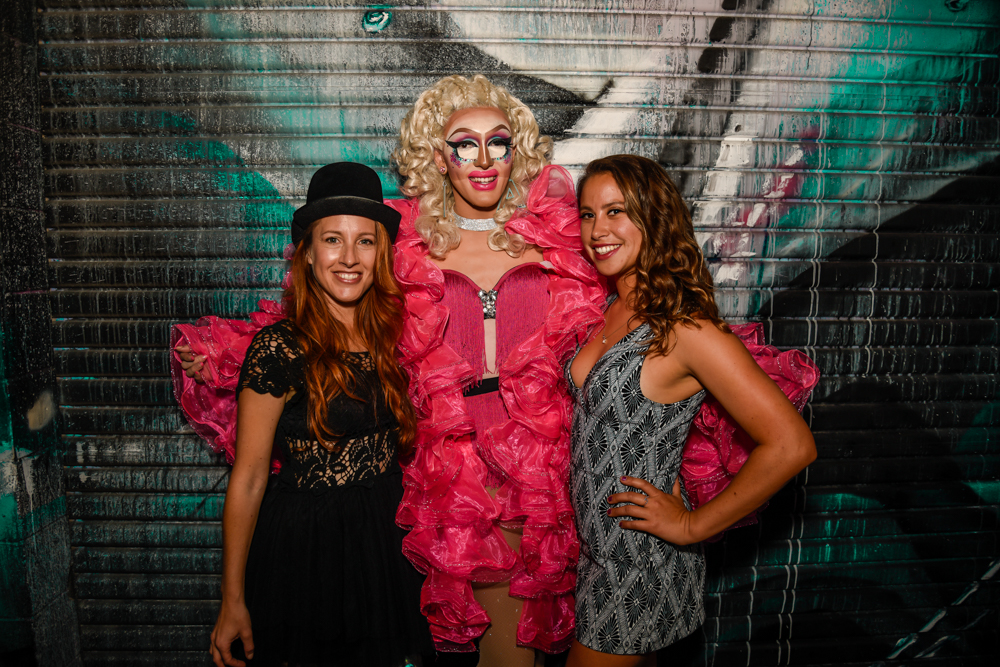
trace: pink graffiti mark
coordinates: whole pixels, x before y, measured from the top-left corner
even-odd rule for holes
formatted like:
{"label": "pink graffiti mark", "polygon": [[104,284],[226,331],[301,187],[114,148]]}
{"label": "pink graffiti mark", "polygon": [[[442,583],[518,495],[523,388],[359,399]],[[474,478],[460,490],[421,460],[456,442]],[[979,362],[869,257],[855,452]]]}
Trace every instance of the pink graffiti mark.
{"label": "pink graffiti mark", "polygon": [[730,223],[733,227],[769,227],[778,225],[781,210],[770,202],[797,198],[801,195],[807,170],[815,167],[815,158],[818,154],[820,146],[817,141],[821,130],[817,127],[811,127],[801,136],[796,145],[797,151],[790,156],[781,164],[776,166],[759,197],[760,202],[744,205]]}
{"label": "pink graffiti mark", "polygon": [[760,193],[755,197],[756,201],[744,202],[724,221],[727,231],[713,236],[710,253],[719,258],[739,258],[758,257],[765,251],[756,235],[739,230],[749,228],[778,228],[784,208],[780,202],[801,197],[804,187],[806,176],[815,165],[820,146],[815,140],[820,130],[816,129],[795,142],[782,163],[775,165],[767,176]]}
{"label": "pink graffiti mark", "polygon": [[14,123],[7,123],[9,126],[14,127],[30,132],[41,135],[42,134],[39,129],[21,125]]}

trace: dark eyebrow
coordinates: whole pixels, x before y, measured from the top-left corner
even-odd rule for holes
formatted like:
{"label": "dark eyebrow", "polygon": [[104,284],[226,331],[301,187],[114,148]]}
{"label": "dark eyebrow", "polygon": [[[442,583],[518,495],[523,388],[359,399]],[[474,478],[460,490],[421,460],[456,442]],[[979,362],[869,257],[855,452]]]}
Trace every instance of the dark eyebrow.
{"label": "dark eyebrow", "polygon": [[[465,132],[471,134],[480,134],[468,128],[460,127],[462,128],[456,128],[447,136],[451,136],[458,132]],[[501,124],[482,134],[489,134],[495,132],[500,129],[505,129],[511,131],[509,126],[506,124]]]}

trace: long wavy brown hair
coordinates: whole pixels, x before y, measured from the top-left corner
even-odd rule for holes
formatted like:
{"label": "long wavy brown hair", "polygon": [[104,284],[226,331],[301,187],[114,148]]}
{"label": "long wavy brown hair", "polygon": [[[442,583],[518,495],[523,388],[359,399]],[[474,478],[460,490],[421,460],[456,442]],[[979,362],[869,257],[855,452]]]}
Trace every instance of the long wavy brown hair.
{"label": "long wavy brown hair", "polygon": [[[356,378],[344,358],[349,349],[349,339],[346,327],[333,316],[326,302],[326,294],[314,276],[308,257],[315,221],[306,232],[296,248],[291,267],[292,285],[285,293],[283,299],[285,311],[297,329],[299,343],[304,359],[305,385],[310,400],[309,427],[318,442],[332,451],[339,434],[330,431],[327,424],[329,402],[341,392],[355,399]],[[387,233],[381,224],[376,224],[376,259],[372,286],[361,299],[355,311],[355,327],[357,336],[369,352],[377,370],[387,403],[399,423],[399,453],[404,456],[411,451],[416,432],[416,415],[407,394],[408,377],[397,361],[396,346],[403,328],[403,295],[393,275],[393,249]]]}
{"label": "long wavy brown hair", "polygon": [[677,323],[688,323],[698,327],[697,319],[708,320],[725,333],[730,330],[720,317],[714,297],[714,285],[700,248],[695,238],[690,213],[675,185],[662,167],[650,159],[632,155],[615,155],[589,162],[576,190],[581,194],[587,180],[597,174],[606,173],[612,176],[623,196],[628,218],[641,230],[643,241],[634,269],[636,286],[626,304],[639,320],[649,323],[653,337],[645,353],[666,354],[669,350],[668,334]]}

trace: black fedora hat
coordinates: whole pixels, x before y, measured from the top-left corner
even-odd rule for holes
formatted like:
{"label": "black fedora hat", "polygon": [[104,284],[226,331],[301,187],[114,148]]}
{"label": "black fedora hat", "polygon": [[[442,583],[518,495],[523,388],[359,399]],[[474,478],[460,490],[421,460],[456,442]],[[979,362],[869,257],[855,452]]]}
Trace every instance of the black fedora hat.
{"label": "black fedora hat", "polygon": [[317,219],[337,215],[354,215],[369,218],[382,224],[388,233],[391,242],[395,241],[401,217],[399,212],[383,203],[381,180],[374,170],[364,165],[350,162],[338,162],[321,167],[312,177],[307,194],[307,203],[295,211],[291,227],[292,242],[297,245],[311,224]]}

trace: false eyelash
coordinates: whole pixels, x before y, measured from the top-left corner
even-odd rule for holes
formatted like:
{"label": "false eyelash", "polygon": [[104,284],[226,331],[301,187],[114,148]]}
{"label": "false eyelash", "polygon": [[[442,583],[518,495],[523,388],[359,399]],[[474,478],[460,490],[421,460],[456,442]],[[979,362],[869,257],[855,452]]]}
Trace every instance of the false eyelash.
{"label": "false eyelash", "polygon": [[[506,138],[496,137],[489,140],[488,143],[496,142],[508,148],[510,148],[513,144],[513,138]],[[476,142],[468,139],[465,139],[457,142],[445,140],[445,143],[450,147],[457,150],[462,145],[468,142],[476,144]]]}

